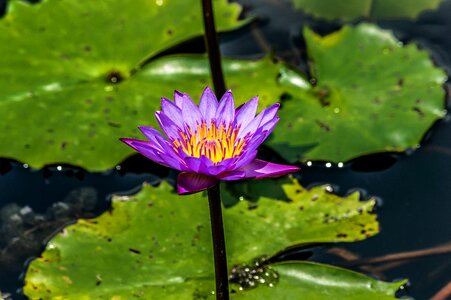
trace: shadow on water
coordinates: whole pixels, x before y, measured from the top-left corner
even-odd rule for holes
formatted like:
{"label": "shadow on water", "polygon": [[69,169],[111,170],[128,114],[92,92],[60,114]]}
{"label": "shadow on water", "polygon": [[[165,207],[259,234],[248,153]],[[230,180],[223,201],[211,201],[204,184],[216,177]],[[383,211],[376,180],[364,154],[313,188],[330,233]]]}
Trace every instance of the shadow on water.
{"label": "shadow on water", "polygon": [[[307,258],[313,254],[310,259],[345,266],[390,281],[402,278],[410,278],[409,295],[417,299],[428,299],[449,282],[451,275],[451,255],[447,254],[412,257],[402,260],[386,261],[378,264],[368,263],[367,258],[383,256],[387,254],[423,249],[449,243],[451,235],[451,198],[451,171],[451,120],[437,122],[420,149],[410,154],[379,154],[358,158],[343,166],[327,165],[323,161],[304,164],[299,178],[304,187],[324,183],[332,184],[338,194],[345,194],[357,189],[363,192],[363,198],[373,194],[381,199],[377,211],[381,227],[381,233],[363,242],[326,246],[287,253],[282,258]],[[21,286],[20,275],[28,258],[39,255],[48,237],[64,225],[73,222],[80,217],[92,217],[108,209],[110,194],[136,189],[143,181],[157,182],[162,178],[175,178],[175,174],[136,155],[123,162],[118,168],[104,173],[91,173],[71,167],[54,165],[40,170],[33,170],[17,162],[0,160],[0,250],[0,290],[12,294],[15,299],[22,299],[17,291]],[[245,28],[222,36],[221,49],[224,55],[245,58],[253,58],[271,52],[308,74],[305,45],[300,34],[302,26],[309,25],[316,31],[324,34],[338,29],[341,24],[318,22],[311,17],[293,9],[288,1],[250,0],[240,0],[245,7],[244,16],[258,16],[257,20]],[[403,42],[415,42],[430,51],[437,64],[451,72],[451,20],[448,14],[451,9],[451,0],[445,0],[439,10],[422,14],[416,21],[390,21],[378,22],[382,27],[393,30]],[[268,149],[261,154],[267,158],[281,159]],[[5,0],[0,0],[0,15],[5,9]],[[194,40],[185,44],[192,52]],[[354,264],[345,262],[350,259],[359,262]],[[203,50],[202,45],[194,49]],[[174,52],[184,50],[177,48]]]}

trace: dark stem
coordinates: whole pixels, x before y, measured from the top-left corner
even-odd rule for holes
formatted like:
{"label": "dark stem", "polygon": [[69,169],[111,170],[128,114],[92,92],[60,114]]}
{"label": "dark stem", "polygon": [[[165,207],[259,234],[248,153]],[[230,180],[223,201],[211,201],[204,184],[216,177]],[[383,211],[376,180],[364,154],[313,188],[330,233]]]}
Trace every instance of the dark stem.
{"label": "dark stem", "polygon": [[209,61],[211,75],[212,77],[214,90],[218,99],[226,92],[226,88],[221,63],[221,58],[218,40],[216,31],[215,27],[213,9],[211,0],[202,0],[203,16],[204,20],[205,38],[205,45],[207,50]]}
{"label": "dark stem", "polygon": [[[208,190],[208,197],[209,203],[214,255],[216,287],[216,300],[229,300],[228,281],[228,271],[227,266],[226,253],[222,215],[220,191],[219,183]],[[205,45],[207,50],[209,61],[211,75],[216,96],[219,99],[226,91],[225,83],[221,63],[221,58],[216,30],[215,27],[213,9],[211,0],[202,0],[202,4],[205,33]]]}
{"label": "dark stem", "polygon": [[228,271],[227,266],[225,242],[221,206],[220,187],[219,183],[209,189],[208,190],[208,196],[210,211],[211,226],[213,242],[215,268],[216,290],[216,300],[229,300],[228,283]]}

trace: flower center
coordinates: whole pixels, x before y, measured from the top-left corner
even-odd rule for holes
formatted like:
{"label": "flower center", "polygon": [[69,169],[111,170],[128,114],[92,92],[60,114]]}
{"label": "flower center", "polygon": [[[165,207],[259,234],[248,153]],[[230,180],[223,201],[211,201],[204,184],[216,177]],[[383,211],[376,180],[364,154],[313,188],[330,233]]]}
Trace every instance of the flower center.
{"label": "flower center", "polygon": [[176,151],[180,150],[190,156],[199,158],[203,155],[205,156],[215,163],[221,162],[226,159],[238,156],[242,151],[245,144],[244,139],[237,139],[239,128],[232,125],[226,126],[223,124],[218,128],[215,122],[212,122],[209,127],[204,121],[203,123],[197,126],[196,130],[193,131],[189,129],[185,132],[180,132],[180,139],[173,141],[173,144]]}

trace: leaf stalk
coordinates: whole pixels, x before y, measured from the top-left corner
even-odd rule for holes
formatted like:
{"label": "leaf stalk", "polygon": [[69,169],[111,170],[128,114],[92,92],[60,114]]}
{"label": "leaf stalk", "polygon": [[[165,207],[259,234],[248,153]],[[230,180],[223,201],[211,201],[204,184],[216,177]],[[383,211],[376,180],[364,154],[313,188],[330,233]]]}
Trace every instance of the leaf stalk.
{"label": "leaf stalk", "polygon": [[[228,275],[225,241],[222,214],[220,190],[220,185],[219,183],[207,190],[209,203],[211,226],[215,268],[216,296],[216,300],[229,300]],[[205,35],[205,44],[208,56],[212,80],[215,93],[218,99],[226,92],[225,82],[222,69],[220,52],[217,34],[215,27],[213,9],[211,0],[201,0],[202,4]]]}
{"label": "leaf stalk", "polygon": [[210,211],[211,226],[213,243],[215,270],[216,292],[216,300],[229,300],[228,279],[228,273],[226,256],[226,252],[221,204],[220,189],[220,183],[208,189],[208,196]]}

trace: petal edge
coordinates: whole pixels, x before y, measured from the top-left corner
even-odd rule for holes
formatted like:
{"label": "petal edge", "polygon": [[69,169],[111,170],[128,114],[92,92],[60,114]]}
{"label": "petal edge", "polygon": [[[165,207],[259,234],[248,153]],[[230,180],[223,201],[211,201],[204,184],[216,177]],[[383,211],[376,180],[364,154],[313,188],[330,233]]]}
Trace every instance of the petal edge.
{"label": "petal edge", "polygon": [[255,179],[273,177],[277,177],[289,174],[300,170],[300,168],[296,166],[277,164],[257,159],[255,159],[250,163],[234,171],[229,172],[220,178],[221,179],[227,181],[242,179]]}
{"label": "petal edge", "polygon": [[189,173],[183,172],[178,175],[177,180],[177,190],[178,194],[183,195],[187,195],[202,191],[207,189],[213,186],[219,182],[216,178],[204,175],[193,173]]}

